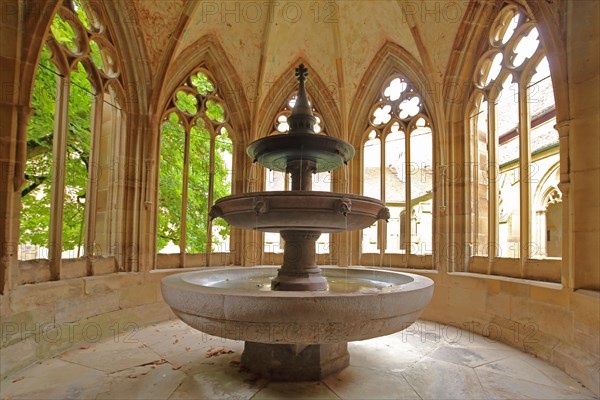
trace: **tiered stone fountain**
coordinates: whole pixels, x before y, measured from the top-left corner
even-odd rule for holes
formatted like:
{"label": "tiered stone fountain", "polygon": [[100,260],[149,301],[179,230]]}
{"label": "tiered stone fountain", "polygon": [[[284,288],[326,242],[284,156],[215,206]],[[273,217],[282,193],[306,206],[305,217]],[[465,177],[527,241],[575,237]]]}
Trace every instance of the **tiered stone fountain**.
{"label": "tiered stone fountain", "polygon": [[221,217],[233,226],[267,232],[279,232],[285,242],[282,268],[266,267],[214,268],[169,276],[162,281],[163,298],[184,322],[201,331],[225,338],[246,341],[241,365],[272,380],[318,380],[349,365],[347,342],[387,335],[406,328],[416,320],[431,298],[434,284],[429,278],[401,272],[363,268],[316,267],[315,242],[323,232],[340,232],[368,228],[378,219],[388,219],[389,212],[382,202],[372,198],[344,193],[320,192],[311,191],[313,173],[333,170],[348,162],[354,155],[354,148],[346,141],[314,133],[315,118],[304,88],[307,71],[301,64],[296,70],[299,86],[297,99],[288,121],[289,133],[265,137],[250,144],[246,152],[256,162],[270,169],[290,173],[292,178],[292,191],[255,192],[230,196],[217,200],[211,211],[211,218]]}

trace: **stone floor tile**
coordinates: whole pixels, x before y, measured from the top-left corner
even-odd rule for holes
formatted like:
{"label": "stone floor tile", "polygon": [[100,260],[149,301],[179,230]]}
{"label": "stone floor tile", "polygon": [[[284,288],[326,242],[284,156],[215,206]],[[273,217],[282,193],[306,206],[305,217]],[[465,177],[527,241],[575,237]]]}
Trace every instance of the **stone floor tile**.
{"label": "stone floor tile", "polygon": [[420,332],[407,332],[403,331],[392,335],[386,336],[386,338],[396,338],[402,342],[412,345],[413,347],[422,351],[425,355],[431,352],[440,346],[445,344],[442,338],[436,335],[435,337],[428,336],[427,334]]}
{"label": "stone floor tile", "polygon": [[124,336],[120,336],[101,342],[82,346],[62,354],[59,358],[67,361],[97,369],[101,371],[114,372],[154,362],[160,360],[160,356],[135,338],[128,339]]}
{"label": "stone floor tile", "polygon": [[[496,325],[481,326],[472,322],[459,325],[447,325],[441,324],[441,335],[443,340],[446,345],[463,347],[491,349],[509,351],[519,355],[521,351],[504,343],[495,340],[504,337],[508,337],[515,334],[511,331],[502,331],[500,327]],[[491,336],[488,337],[479,335],[474,332],[474,327],[481,328]],[[458,331],[458,327],[462,327],[463,331]]]}
{"label": "stone floor tile", "polygon": [[108,383],[107,373],[88,367],[56,359],[49,359],[35,364],[20,372],[9,379],[0,383],[0,398],[13,400],[24,399],[30,400],[39,399],[94,399],[98,393],[105,391]]}
{"label": "stone floor tile", "polygon": [[278,400],[282,399],[291,400],[319,399],[320,400],[337,400],[340,398],[333,392],[322,382],[270,382],[267,386],[260,390],[251,400]]}
{"label": "stone floor tile", "polygon": [[418,320],[404,330],[404,331],[394,334],[399,335],[413,336],[421,342],[429,342],[436,345],[445,341],[446,330],[449,328],[445,325],[429,321]]}
{"label": "stone floor tile", "polygon": [[576,400],[592,399],[595,398],[577,390],[570,390],[549,386],[499,373],[495,373],[489,370],[478,368],[476,373],[488,399],[548,399],[556,400],[571,399]]}
{"label": "stone floor tile", "polygon": [[562,385],[556,382],[556,380],[547,376],[522,358],[520,354],[516,356],[512,356],[499,361],[483,365],[476,368],[476,371],[486,371],[533,382],[543,385],[550,386],[559,387]]}
{"label": "stone floor tile", "polygon": [[593,396],[593,393],[586,388],[580,383],[566,374],[558,368],[536,357],[529,354],[522,354],[517,356],[534,367],[548,377],[554,382],[553,386],[569,390],[576,390],[586,395]]}
{"label": "stone floor tile", "polygon": [[241,353],[243,350],[243,342],[211,336],[181,324],[185,326],[183,327],[176,325],[162,326],[158,327],[154,326],[146,328],[140,331],[137,336],[139,340],[174,366],[181,367],[199,361],[206,361],[207,355],[221,348],[234,351]]}
{"label": "stone floor tile", "polygon": [[109,389],[99,394],[95,400],[131,399],[142,399],[146,400],[161,399],[168,399],[186,377],[185,373],[175,369],[169,362],[157,365],[148,365],[124,370],[109,375]]}
{"label": "stone floor tile", "polygon": [[217,399],[251,399],[268,382],[251,373],[240,370],[239,363],[228,363],[226,358],[217,358],[213,364],[198,364],[193,375],[189,374],[182,382],[180,386],[175,390],[169,398],[173,400],[180,399],[188,399],[192,400],[204,399],[208,400]]}
{"label": "stone floor tile", "polygon": [[323,382],[336,394],[343,399],[355,399],[359,400],[376,399],[387,399],[420,400],[419,396],[402,376],[388,374],[375,370],[351,366],[339,372],[324,379]]}
{"label": "stone floor tile", "polygon": [[462,366],[425,357],[425,358],[403,372],[402,374],[422,399],[484,399],[485,395],[483,389],[479,383],[477,376],[472,368]]}
{"label": "stone floor tile", "polygon": [[428,354],[431,358],[469,367],[475,367],[493,362],[512,356],[514,353],[509,351],[483,348],[473,348],[458,346],[443,346]]}
{"label": "stone floor tile", "polygon": [[208,354],[214,354],[214,356],[209,356],[205,353],[198,354],[195,359],[181,367],[181,370],[190,376],[194,375],[206,370],[208,368],[213,368],[210,366],[225,366],[229,365],[240,368],[241,362],[241,351],[237,352],[225,347],[219,347]]}
{"label": "stone floor tile", "polygon": [[594,398],[593,394],[557,368],[508,346],[465,332],[459,340],[452,340],[451,331],[454,327],[443,328],[440,324],[424,323],[393,335],[349,344],[351,366],[319,382],[283,383],[267,381],[239,367],[244,343],[224,340],[200,333],[178,321],[166,321],[117,338],[71,350],[51,360],[37,363],[1,382],[0,398],[21,399],[176,399],[240,399],[299,398],[303,399],[358,398],[443,399],[523,398],[548,399],[581,399]]}
{"label": "stone floor tile", "polygon": [[398,337],[390,336],[385,336],[387,337],[349,343],[348,349],[350,354],[350,365],[396,372],[400,372],[411,366],[425,356],[425,351],[405,342],[403,343]]}
{"label": "stone floor tile", "polygon": [[134,335],[134,337],[143,343],[149,346],[159,344],[169,338],[174,337],[177,335],[183,335],[197,331],[180,321],[169,321],[165,323],[154,324],[143,328],[137,331]]}

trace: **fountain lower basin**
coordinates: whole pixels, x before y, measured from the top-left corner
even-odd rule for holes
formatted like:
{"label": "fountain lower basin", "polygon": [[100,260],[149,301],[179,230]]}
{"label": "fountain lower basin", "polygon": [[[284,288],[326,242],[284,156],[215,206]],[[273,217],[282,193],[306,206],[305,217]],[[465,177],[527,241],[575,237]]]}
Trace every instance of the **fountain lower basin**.
{"label": "fountain lower basin", "polygon": [[433,295],[433,281],[429,278],[413,274],[379,269],[323,267],[322,272],[330,284],[330,291],[268,291],[270,278],[277,276],[277,267],[231,267],[190,272],[169,276],[162,280],[162,291],[164,299],[178,317],[191,326],[205,333],[230,339],[258,343],[307,345],[316,344],[329,344],[368,339],[393,333],[406,328],[416,320]]}

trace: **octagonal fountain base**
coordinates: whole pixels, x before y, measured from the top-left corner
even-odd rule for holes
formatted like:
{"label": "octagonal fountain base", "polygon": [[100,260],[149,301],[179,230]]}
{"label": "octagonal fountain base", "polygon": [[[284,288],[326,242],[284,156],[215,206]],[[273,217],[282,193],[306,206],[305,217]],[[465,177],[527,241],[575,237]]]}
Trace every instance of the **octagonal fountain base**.
{"label": "octagonal fountain base", "polygon": [[301,345],[297,344],[266,344],[246,341],[241,361],[243,367],[272,381],[317,381],[348,366],[350,357],[347,348],[347,343]]}
{"label": "octagonal fountain base", "polygon": [[277,274],[277,267],[227,267],[206,269],[169,276],[163,279],[161,287],[164,299],[178,317],[189,325],[207,334],[247,342],[241,361],[245,367],[270,379],[296,381],[317,380],[348,366],[347,342],[383,336],[406,329],[417,319],[433,295],[433,281],[427,277],[395,271],[365,268],[322,267],[322,274],[327,279],[328,291],[284,291],[272,290],[271,281]]}

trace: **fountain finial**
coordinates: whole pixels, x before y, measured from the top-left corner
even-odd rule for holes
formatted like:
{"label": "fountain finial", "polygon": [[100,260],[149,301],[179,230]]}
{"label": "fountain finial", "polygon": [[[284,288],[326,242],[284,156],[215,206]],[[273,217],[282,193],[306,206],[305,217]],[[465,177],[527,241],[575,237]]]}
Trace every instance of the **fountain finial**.
{"label": "fountain finial", "polygon": [[301,64],[294,70],[296,71],[295,75],[298,77],[298,81],[302,84],[305,80],[308,74],[308,71],[304,65],[305,64]]}
{"label": "fountain finial", "polygon": [[288,123],[290,127],[289,134],[306,133],[310,133],[314,134],[314,126],[316,122],[316,118],[313,115],[312,108],[307,96],[305,88],[305,81],[308,74],[308,69],[301,63],[295,70],[295,75],[298,79],[299,85],[296,101],[291,114],[288,118]]}

